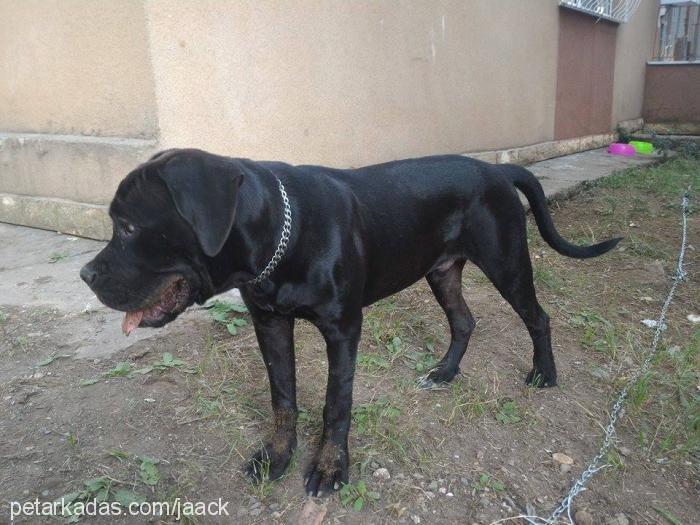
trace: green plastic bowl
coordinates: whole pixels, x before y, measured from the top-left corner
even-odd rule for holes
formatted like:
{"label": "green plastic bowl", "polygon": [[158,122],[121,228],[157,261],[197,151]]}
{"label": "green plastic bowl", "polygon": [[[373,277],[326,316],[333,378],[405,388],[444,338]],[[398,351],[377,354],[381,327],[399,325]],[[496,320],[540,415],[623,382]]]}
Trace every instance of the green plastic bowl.
{"label": "green plastic bowl", "polygon": [[630,141],[629,144],[633,146],[634,149],[637,154],[642,154],[647,155],[652,154],[654,149],[652,144],[650,142],[640,141]]}

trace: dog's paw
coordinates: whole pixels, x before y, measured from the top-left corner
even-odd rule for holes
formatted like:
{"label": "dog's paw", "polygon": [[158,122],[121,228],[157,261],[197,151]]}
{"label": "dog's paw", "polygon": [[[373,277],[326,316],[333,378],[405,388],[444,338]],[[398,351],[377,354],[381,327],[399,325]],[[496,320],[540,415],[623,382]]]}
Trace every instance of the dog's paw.
{"label": "dog's paw", "polygon": [[557,379],[556,372],[541,372],[534,367],[528,374],[525,380],[526,384],[533,387],[542,388],[553,387],[557,385]]}
{"label": "dog's paw", "polygon": [[343,484],[347,484],[349,479],[349,462],[347,452],[342,450],[334,445],[327,445],[321,447],[317,458],[312,461],[306,471],[304,481],[305,487],[305,491],[308,496],[319,497],[326,496],[339,489]]}
{"label": "dog's paw", "polygon": [[438,365],[438,366],[434,368],[426,375],[419,378],[418,383],[419,388],[429,390],[443,388],[450,382],[452,381],[459,371],[459,368],[449,368]]}
{"label": "dog's paw", "polygon": [[254,454],[244,468],[244,472],[246,476],[251,482],[256,484],[277,479],[283,475],[291,459],[293,451],[291,448],[281,454],[275,453],[270,446],[265,446]]}

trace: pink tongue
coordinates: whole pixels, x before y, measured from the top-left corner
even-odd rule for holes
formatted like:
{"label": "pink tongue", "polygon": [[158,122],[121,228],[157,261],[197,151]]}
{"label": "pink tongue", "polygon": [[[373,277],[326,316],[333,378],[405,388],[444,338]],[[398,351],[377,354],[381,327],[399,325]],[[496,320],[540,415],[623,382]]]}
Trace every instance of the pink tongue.
{"label": "pink tongue", "polygon": [[122,327],[123,333],[127,336],[138,327],[142,319],[144,314],[143,310],[132,312],[127,312],[122,323]]}

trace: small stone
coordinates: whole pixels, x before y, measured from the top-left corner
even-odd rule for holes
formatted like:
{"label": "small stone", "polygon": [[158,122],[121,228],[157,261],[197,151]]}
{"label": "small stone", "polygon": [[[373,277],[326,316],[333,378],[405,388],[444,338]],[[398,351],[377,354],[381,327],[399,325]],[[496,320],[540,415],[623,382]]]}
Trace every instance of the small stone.
{"label": "small stone", "polygon": [[417,525],[421,523],[421,520],[419,516],[417,515],[411,515],[411,519],[413,522],[413,523]]}
{"label": "small stone", "polygon": [[446,495],[446,497],[454,497],[454,494],[451,492],[447,492]]}
{"label": "small stone", "polygon": [[613,517],[608,519],[605,523],[607,525],[629,525],[629,521],[627,517],[626,517],[624,513],[618,513]]}
{"label": "small stone", "polygon": [[580,510],[575,513],[574,519],[576,525],[593,525],[593,518],[591,514],[585,510]]}
{"label": "small stone", "polygon": [[431,499],[435,497],[435,496],[434,492],[430,491],[427,491],[423,494],[429,499]]}
{"label": "small stone", "polygon": [[327,512],[327,508],[325,504],[321,505],[310,499],[303,506],[301,514],[297,523],[312,525],[321,525]]}
{"label": "small stone", "polygon": [[438,483],[437,481],[433,481],[428,485],[428,489],[434,491],[436,491],[438,488]]}
{"label": "small stone", "polygon": [[571,465],[567,464],[560,464],[559,467],[560,472],[564,474],[568,473],[571,469],[572,468]]}
{"label": "small stone", "polygon": [[447,491],[446,487],[440,487],[439,489],[439,493],[444,495],[445,493],[446,495]]}
{"label": "small stone", "polygon": [[49,491],[47,490],[43,490],[41,493],[42,497],[48,497],[49,495]]}
{"label": "small stone", "polygon": [[591,375],[598,379],[600,379],[604,381],[606,381],[610,379],[610,372],[604,368],[600,367],[596,367],[591,370]]}
{"label": "small stone", "polygon": [[687,317],[687,318],[692,324],[696,324],[700,323],[700,315],[694,314],[689,314]]}
{"label": "small stone", "polygon": [[657,260],[642,266],[643,274],[641,277],[642,284],[665,284],[666,280],[666,273],[661,261]]}
{"label": "small stone", "polygon": [[557,452],[552,455],[552,457],[557,463],[562,464],[573,465],[574,461],[571,457],[563,453]]}
{"label": "small stone", "polygon": [[370,463],[370,467],[373,469],[377,469],[381,466],[375,461],[371,461]]}
{"label": "small stone", "polygon": [[632,450],[629,448],[624,446],[620,446],[618,450],[620,454],[624,456],[628,456],[632,454]]}
{"label": "small stone", "polygon": [[381,480],[388,480],[392,477],[391,476],[389,472],[388,469],[382,467],[374,471],[373,476]]}
{"label": "small stone", "polygon": [[480,505],[483,507],[487,507],[491,504],[488,498],[484,497],[481,498],[480,499]]}

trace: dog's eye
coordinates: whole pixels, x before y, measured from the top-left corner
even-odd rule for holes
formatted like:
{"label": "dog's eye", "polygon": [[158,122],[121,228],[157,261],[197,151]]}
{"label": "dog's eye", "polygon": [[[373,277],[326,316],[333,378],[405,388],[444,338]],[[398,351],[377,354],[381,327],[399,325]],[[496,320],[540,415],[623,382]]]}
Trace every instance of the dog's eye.
{"label": "dog's eye", "polygon": [[135,232],[135,228],[133,224],[129,223],[125,223],[124,225],[123,223],[123,229],[124,233],[128,236],[133,234]]}

